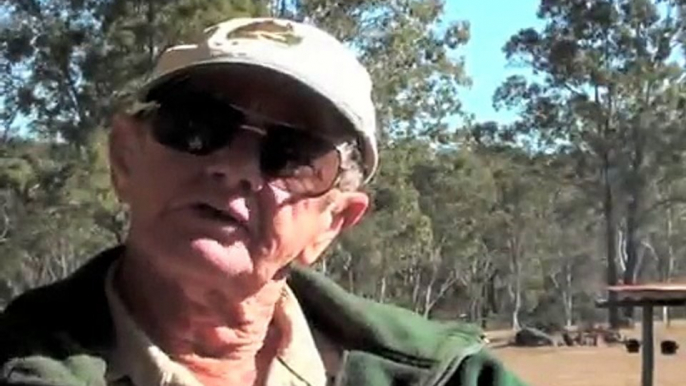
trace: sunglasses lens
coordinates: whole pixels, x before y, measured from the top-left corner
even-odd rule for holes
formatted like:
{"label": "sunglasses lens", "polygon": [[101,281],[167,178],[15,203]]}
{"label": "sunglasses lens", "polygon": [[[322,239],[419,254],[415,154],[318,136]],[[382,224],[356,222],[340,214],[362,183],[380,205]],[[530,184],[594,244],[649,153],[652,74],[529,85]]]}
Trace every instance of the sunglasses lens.
{"label": "sunglasses lens", "polygon": [[210,100],[202,101],[197,99],[193,102],[183,103],[165,103],[160,110],[153,125],[152,134],[158,142],[175,150],[196,155],[207,155],[227,145],[236,133],[244,117],[239,111],[228,108],[223,104],[220,111]]}
{"label": "sunglasses lens", "polygon": [[261,156],[261,166],[264,174],[271,180],[271,184],[279,188],[296,194],[311,195],[318,195],[327,191],[333,186],[338,175],[340,164],[340,157],[338,152],[332,144],[322,139],[310,135],[303,131],[290,128],[282,127],[272,131],[268,137],[264,139]]}

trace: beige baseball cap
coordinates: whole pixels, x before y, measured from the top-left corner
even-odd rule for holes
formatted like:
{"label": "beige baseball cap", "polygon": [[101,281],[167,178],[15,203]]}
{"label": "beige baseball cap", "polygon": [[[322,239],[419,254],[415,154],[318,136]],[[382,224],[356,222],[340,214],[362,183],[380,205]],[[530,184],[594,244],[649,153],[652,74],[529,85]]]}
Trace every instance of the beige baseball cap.
{"label": "beige baseball cap", "polygon": [[365,165],[365,183],[370,180],[378,167],[378,152],[376,136],[377,124],[376,112],[372,99],[372,83],[369,73],[359,61],[354,52],[331,35],[312,25],[277,18],[237,18],[215,25],[204,30],[203,40],[196,43],[174,46],[164,51],[158,59],[150,77],[140,91],[139,98],[146,102],[152,90],[179,75],[198,68],[225,66],[235,64],[256,66],[275,71],[293,78],[328,100],[351,122],[363,145],[362,151]]}

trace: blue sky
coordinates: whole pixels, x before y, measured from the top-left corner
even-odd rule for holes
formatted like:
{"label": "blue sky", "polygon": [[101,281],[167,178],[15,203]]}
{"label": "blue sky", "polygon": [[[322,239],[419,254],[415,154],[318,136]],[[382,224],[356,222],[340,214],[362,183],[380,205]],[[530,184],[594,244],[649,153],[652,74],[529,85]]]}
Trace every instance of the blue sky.
{"label": "blue sky", "polygon": [[491,120],[503,122],[511,121],[514,117],[514,112],[496,112],[492,106],[492,96],[497,87],[510,75],[515,74],[516,70],[508,67],[502,49],[509,37],[521,29],[541,25],[540,21],[536,17],[536,13],[540,0],[445,0],[446,8],[446,19],[451,20],[466,20],[470,22],[470,40],[466,47],[459,50],[458,54],[465,57],[467,74],[471,77],[473,83],[471,88],[463,91],[461,99],[467,112],[473,113],[478,121],[484,121]]}

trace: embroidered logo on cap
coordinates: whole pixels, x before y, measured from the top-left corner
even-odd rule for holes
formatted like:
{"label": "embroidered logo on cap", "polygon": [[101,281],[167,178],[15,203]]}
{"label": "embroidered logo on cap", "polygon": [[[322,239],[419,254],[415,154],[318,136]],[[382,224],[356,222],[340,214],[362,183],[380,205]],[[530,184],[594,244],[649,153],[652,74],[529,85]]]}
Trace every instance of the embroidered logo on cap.
{"label": "embroidered logo on cap", "polygon": [[302,40],[302,37],[295,34],[293,25],[289,23],[281,23],[271,20],[261,21],[248,24],[237,28],[229,32],[226,37],[228,39],[266,39],[290,46],[299,44]]}

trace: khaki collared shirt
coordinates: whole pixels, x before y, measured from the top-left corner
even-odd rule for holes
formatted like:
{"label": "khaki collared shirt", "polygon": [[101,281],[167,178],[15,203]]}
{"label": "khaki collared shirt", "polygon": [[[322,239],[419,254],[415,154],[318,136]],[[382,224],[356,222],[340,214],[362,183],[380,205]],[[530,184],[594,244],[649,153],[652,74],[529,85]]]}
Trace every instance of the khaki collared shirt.
{"label": "khaki collared shirt", "polygon": [[[111,354],[110,362],[106,376],[109,386],[202,386],[198,379],[184,366],[174,361],[152,342],[149,338],[136,324],[113,287],[113,276],[117,265],[115,264],[108,273],[105,285],[106,293],[113,320],[116,337],[116,346]],[[329,366],[337,367],[337,357],[324,340],[318,342],[325,349],[321,356],[301,308],[290,288],[286,287],[275,311],[274,320],[284,333],[284,341],[268,370],[265,386],[327,386],[327,374],[322,357],[326,358]]]}

